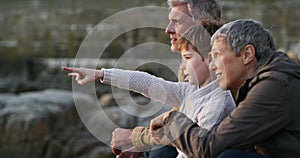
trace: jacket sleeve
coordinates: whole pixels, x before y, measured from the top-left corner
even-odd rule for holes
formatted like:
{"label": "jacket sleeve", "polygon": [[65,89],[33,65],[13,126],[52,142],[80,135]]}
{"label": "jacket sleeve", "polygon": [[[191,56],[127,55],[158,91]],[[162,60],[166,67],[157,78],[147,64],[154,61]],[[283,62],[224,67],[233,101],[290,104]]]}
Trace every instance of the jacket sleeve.
{"label": "jacket sleeve", "polygon": [[212,131],[210,132],[198,126],[186,117],[185,115],[178,112],[173,112],[169,115],[167,123],[164,131],[168,138],[172,141],[172,145],[175,146],[185,153],[189,157],[215,157],[220,153],[226,149],[233,148],[249,148],[268,138],[289,123],[291,119],[288,114],[289,108],[285,105],[287,102],[287,91],[285,86],[280,80],[269,78],[261,81],[252,87],[247,96],[230,115],[223,120],[218,126],[213,127]]}
{"label": "jacket sleeve", "polygon": [[150,135],[150,131],[149,127],[148,127],[139,126],[134,128],[132,133],[131,136],[131,141],[134,147],[137,148],[144,148],[146,150],[150,150],[151,148],[154,144],[152,140]]}
{"label": "jacket sleeve", "polygon": [[[159,144],[154,142],[154,141],[151,136],[149,127],[148,127],[139,126],[134,128],[132,133],[131,136],[131,141],[133,146],[140,151],[147,151],[151,150],[152,147],[156,145],[161,145]],[[169,142],[169,140],[168,138],[164,136],[164,137],[159,140],[162,142]],[[168,145],[170,144],[165,144]]]}

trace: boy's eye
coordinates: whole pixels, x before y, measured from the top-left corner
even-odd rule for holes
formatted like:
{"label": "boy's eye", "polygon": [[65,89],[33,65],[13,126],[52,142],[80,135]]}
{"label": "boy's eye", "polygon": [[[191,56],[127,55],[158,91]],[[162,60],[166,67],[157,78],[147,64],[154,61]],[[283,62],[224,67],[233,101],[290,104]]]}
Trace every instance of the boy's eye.
{"label": "boy's eye", "polygon": [[190,59],[192,57],[190,56],[184,56],[184,59]]}

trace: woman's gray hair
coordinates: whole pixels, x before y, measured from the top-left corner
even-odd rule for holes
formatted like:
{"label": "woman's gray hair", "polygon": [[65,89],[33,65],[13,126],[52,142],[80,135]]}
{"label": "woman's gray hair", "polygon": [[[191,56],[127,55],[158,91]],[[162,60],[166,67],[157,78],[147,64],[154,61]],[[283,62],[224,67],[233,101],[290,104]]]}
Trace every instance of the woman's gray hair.
{"label": "woman's gray hair", "polygon": [[250,44],[254,46],[256,51],[256,56],[258,60],[261,57],[265,50],[270,49],[275,50],[275,46],[273,38],[269,30],[265,29],[262,24],[254,20],[250,19],[241,19],[228,23],[224,25],[212,36],[211,41],[211,45],[216,40],[220,38],[224,38],[227,42],[227,43],[236,54],[239,55],[246,45]]}
{"label": "woman's gray hair", "polygon": [[184,4],[187,4],[189,11],[194,21],[207,20],[211,20],[220,21],[221,15],[221,10],[219,4],[214,0],[168,0],[167,2],[170,8],[176,6]]}

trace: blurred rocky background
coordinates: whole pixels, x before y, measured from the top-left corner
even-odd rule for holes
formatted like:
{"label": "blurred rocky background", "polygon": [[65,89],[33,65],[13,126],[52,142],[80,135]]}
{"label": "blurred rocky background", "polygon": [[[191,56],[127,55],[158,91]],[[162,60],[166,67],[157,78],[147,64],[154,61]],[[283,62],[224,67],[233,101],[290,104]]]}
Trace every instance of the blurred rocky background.
{"label": "blurred rocky background", "polygon": [[[115,0],[108,1],[100,0],[25,0],[0,0],[0,124],[0,157],[7,158],[81,158],[85,157],[94,158],[109,158],[113,157],[108,146],[95,137],[87,128],[80,118],[76,109],[83,108],[90,112],[89,106],[81,107],[75,106],[74,97],[72,90],[72,79],[59,69],[63,65],[72,66],[80,45],[91,30],[104,19],[125,9],[142,6],[166,6],[166,0],[123,0],[119,1]],[[274,34],[277,48],[284,51],[296,61],[300,62],[300,0],[219,0],[223,13],[223,20],[228,21],[240,18],[252,18],[260,21]],[[105,50],[101,58],[106,60],[105,66],[113,66],[124,52],[143,43],[154,42],[169,45],[169,37],[165,35],[164,30],[150,27],[131,30],[115,38]],[[91,120],[98,119],[108,116],[113,122],[121,127],[129,128],[139,125],[149,125],[149,119],[155,116],[143,117],[137,117],[127,113],[118,106],[115,99],[116,94],[112,95],[112,87],[95,82],[95,91],[97,99],[105,112],[106,116],[92,115]],[[168,62],[176,63],[180,57],[171,53],[168,49],[154,45],[149,45],[141,50],[146,53],[142,55],[136,54],[137,60],[129,62],[138,62],[151,56],[152,52],[161,52],[165,54],[157,57]],[[138,69],[170,80],[177,81],[176,74],[162,64],[154,63],[142,64]],[[131,99],[126,96],[124,91],[117,91],[118,97],[125,101],[124,106],[131,107],[130,103],[126,104],[126,100],[132,99],[140,105],[148,104],[149,100],[139,95],[130,92]],[[76,99],[85,105],[92,105],[93,94],[83,93]],[[107,24],[104,29],[107,35],[120,27]],[[82,62],[83,67],[99,60],[97,59]],[[167,15],[160,15],[165,17],[165,27],[167,24]],[[157,114],[168,108],[162,107]],[[110,133],[106,133],[106,137],[110,140]],[[146,111],[137,111],[141,114]],[[98,122],[94,121],[96,126]]]}

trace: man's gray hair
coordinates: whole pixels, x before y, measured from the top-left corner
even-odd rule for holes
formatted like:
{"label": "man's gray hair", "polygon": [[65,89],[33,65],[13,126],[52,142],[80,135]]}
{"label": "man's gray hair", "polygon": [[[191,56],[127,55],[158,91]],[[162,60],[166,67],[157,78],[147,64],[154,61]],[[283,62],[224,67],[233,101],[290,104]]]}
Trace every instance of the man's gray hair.
{"label": "man's gray hair", "polygon": [[275,46],[273,38],[269,30],[265,29],[262,24],[254,20],[250,19],[240,19],[235,21],[228,23],[224,25],[212,36],[211,40],[211,44],[216,40],[220,38],[221,38],[225,39],[227,43],[236,54],[239,55],[246,45],[250,44],[254,46],[256,51],[256,56],[258,60],[266,50],[270,49],[275,50]]}
{"label": "man's gray hair", "polygon": [[214,0],[168,0],[167,2],[170,8],[176,6],[184,4],[187,4],[187,6],[191,15],[192,16],[194,21],[198,21],[205,20],[210,21],[208,20],[220,21],[221,17],[221,10],[219,4]]}

